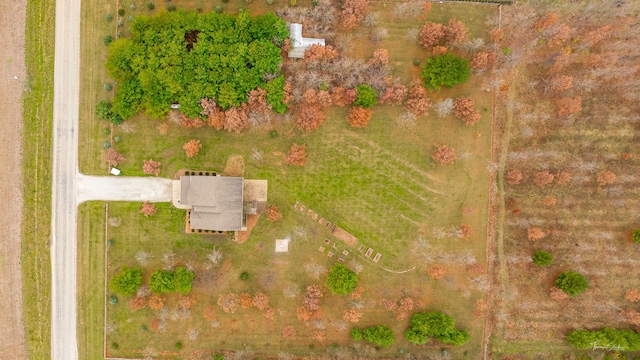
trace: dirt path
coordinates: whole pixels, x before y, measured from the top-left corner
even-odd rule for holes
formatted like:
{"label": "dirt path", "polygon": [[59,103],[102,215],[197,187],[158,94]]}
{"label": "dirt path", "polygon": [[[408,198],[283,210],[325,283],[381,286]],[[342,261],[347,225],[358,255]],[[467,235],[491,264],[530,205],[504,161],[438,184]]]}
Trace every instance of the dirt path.
{"label": "dirt path", "polygon": [[[5,359],[27,359],[25,341],[22,306],[22,282],[20,263],[21,239],[22,195],[20,190],[21,174],[22,88],[26,75],[24,59],[25,37],[25,22],[26,0],[13,0],[0,2],[0,55],[0,109],[2,109],[2,121],[0,121],[0,139],[2,139],[2,151],[0,151],[0,166],[4,178],[11,181],[0,182],[0,200],[3,205],[3,210],[0,214],[0,227],[3,231],[3,235],[0,239],[0,317],[0,358]],[[13,79],[17,76],[18,80]]]}

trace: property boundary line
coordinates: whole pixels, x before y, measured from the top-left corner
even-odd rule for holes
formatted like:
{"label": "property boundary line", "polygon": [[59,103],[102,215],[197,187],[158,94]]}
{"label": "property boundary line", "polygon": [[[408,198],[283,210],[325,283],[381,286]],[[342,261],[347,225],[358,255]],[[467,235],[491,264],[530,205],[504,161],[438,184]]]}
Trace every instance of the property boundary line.
{"label": "property boundary line", "polygon": [[105,248],[104,263],[105,261],[104,270],[104,313],[103,336],[103,356],[106,360],[107,356],[107,333],[106,329],[107,325],[107,288],[108,252],[108,223],[109,205],[107,201],[105,204],[105,233],[104,244]]}

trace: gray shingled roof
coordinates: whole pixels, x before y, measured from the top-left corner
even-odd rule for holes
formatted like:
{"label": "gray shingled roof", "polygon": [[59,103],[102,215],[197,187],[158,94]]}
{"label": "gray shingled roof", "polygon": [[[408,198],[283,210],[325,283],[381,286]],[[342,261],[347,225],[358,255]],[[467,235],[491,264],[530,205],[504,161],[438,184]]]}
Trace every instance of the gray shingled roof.
{"label": "gray shingled roof", "polygon": [[181,176],[181,204],[192,206],[190,217],[190,225],[192,229],[212,230],[223,231],[232,231],[241,230],[242,226],[243,210],[243,179],[236,177],[208,176]]}

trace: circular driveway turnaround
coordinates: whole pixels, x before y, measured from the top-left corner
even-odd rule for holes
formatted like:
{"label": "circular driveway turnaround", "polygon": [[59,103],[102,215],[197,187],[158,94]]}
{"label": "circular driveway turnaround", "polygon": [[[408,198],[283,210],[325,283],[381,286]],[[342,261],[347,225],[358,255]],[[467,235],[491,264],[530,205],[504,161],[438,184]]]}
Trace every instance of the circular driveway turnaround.
{"label": "circular driveway turnaround", "polygon": [[163,178],[151,177],[127,177],[105,176],[90,176],[78,174],[76,178],[76,198],[77,204],[87,201],[93,200],[114,201],[139,201],[162,202],[170,202],[172,199],[172,180]]}

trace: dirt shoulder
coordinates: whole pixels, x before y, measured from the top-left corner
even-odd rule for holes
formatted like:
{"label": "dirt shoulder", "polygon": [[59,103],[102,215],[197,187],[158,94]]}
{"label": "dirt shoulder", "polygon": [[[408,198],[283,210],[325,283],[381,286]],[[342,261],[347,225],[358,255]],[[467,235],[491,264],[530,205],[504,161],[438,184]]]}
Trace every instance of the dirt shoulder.
{"label": "dirt shoulder", "polygon": [[[0,214],[0,227],[3,231],[3,235],[0,239],[0,293],[4,295],[0,297],[0,352],[5,359],[27,359],[23,318],[21,260],[21,222],[22,216],[21,171],[22,98],[23,82],[26,78],[24,55],[25,43],[25,22],[26,0],[15,0],[8,2],[0,2],[0,41],[0,81],[0,109],[2,109],[2,121],[0,121],[0,137],[3,149],[0,153],[0,168],[6,181],[0,182],[0,201],[3,205],[3,210]],[[17,76],[18,80],[13,79]]]}

